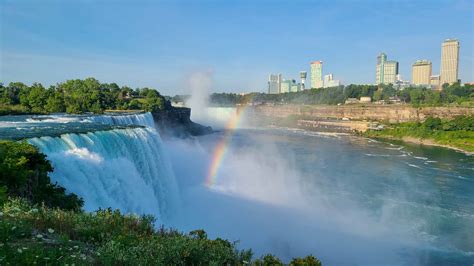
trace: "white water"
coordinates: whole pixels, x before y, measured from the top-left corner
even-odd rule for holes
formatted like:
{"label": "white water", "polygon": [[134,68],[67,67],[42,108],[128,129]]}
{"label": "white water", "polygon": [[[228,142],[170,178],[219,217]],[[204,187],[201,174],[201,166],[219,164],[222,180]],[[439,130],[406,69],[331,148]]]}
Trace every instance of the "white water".
{"label": "white water", "polygon": [[86,118],[91,121],[105,124],[116,125],[139,125],[154,128],[154,121],[151,113],[147,112],[147,113],[136,114],[128,115],[127,114],[121,115],[97,115]]}
{"label": "white water", "polygon": [[[208,125],[212,127],[217,130],[225,128],[226,124],[232,117],[236,115],[237,109],[230,107],[209,107],[204,109],[200,112],[196,112],[192,111],[191,114],[191,119],[196,122],[204,125]],[[240,124],[241,128],[243,126],[241,122]]]}
{"label": "white water", "polygon": [[[162,142],[158,132],[152,127],[138,128],[118,129],[107,131],[100,131],[83,134],[65,134],[60,137],[44,137],[28,139],[30,143],[36,146],[47,155],[55,170],[51,175],[52,180],[59,183],[70,191],[84,198],[86,211],[91,211],[107,207],[117,208],[125,212],[143,214],[155,214],[160,221],[170,217],[178,210],[179,193],[171,166],[162,149]],[[142,114],[115,116],[94,116],[95,121],[117,125],[133,124],[144,125],[153,125],[153,120],[150,113]]]}

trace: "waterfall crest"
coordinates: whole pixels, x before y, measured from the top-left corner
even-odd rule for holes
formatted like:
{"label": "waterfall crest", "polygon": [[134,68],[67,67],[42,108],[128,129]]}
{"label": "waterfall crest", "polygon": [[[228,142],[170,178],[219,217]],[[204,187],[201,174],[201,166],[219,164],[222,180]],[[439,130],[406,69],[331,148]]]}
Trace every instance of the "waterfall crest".
{"label": "waterfall crest", "polygon": [[115,125],[139,125],[154,128],[154,121],[152,116],[150,112],[145,113],[132,114],[110,115],[97,115],[88,117],[88,120],[95,122],[106,124]]}

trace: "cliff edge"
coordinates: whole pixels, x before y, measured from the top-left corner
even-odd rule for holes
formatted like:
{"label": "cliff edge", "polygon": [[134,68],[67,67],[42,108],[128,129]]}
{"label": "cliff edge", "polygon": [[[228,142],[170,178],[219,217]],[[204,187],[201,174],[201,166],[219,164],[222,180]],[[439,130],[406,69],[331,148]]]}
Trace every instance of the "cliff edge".
{"label": "cliff edge", "polygon": [[210,126],[204,126],[194,122],[190,120],[191,113],[191,109],[184,107],[176,107],[170,106],[164,110],[160,110],[154,111],[152,113],[155,124],[160,131],[160,134],[165,137],[176,137],[183,138],[191,136],[196,136],[208,134],[214,132]]}

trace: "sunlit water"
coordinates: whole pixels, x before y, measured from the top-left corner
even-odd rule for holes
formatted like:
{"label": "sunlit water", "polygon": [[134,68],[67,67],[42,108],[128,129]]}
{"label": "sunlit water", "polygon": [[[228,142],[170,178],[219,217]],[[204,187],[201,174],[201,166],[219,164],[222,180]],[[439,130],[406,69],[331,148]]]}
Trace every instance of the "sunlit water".
{"label": "sunlit water", "polygon": [[[224,131],[188,140],[168,139],[163,142],[154,128],[150,114],[135,114],[113,117],[64,116],[60,115],[42,119],[28,117],[0,118],[0,138],[10,134],[15,139],[24,137],[45,152],[55,168],[52,179],[84,198],[86,210],[111,206],[127,212],[155,214],[159,221],[185,231],[201,228],[206,230],[211,237],[221,237],[239,241],[238,248],[252,248],[257,256],[272,252],[287,261],[293,257],[313,254],[322,260],[325,265],[472,265],[474,261],[474,157],[441,148],[384,143],[347,135],[327,134],[285,129],[239,129],[234,133],[212,186],[204,185],[215,146],[224,136]],[[217,129],[233,112],[225,110],[214,113]],[[142,126],[129,128],[117,127],[130,124]]]}

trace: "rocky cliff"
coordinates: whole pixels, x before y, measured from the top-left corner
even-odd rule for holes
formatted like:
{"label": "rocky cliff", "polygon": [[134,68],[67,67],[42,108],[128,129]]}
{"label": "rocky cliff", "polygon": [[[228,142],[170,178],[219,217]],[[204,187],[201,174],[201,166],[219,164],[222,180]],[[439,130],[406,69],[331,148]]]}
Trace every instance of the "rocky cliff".
{"label": "rocky cliff", "polygon": [[159,128],[161,136],[167,137],[171,136],[180,137],[196,136],[200,135],[209,134],[213,132],[212,128],[208,126],[204,126],[197,123],[192,122],[190,118],[191,114],[191,109],[184,107],[174,107],[170,106],[164,110],[161,110],[153,112],[152,113],[155,124]]}
{"label": "rocky cliff", "polygon": [[252,110],[256,116],[261,116],[283,118],[293,115],[308,119],[320,120],[321,119],[337,119],[348,118],[352,120],[362,120],[386,122],[392,123],[414,121],[422,121],[429,116],[444,118],[451,118],[460,115],[474,115],[474,108],[462,107],[420,107],[418,108],[407,105],[378,105],[370,104],[368,105],[344,105],[340,106],[308,105],[276,105],[272,106],[268,105],[255,106]]}

